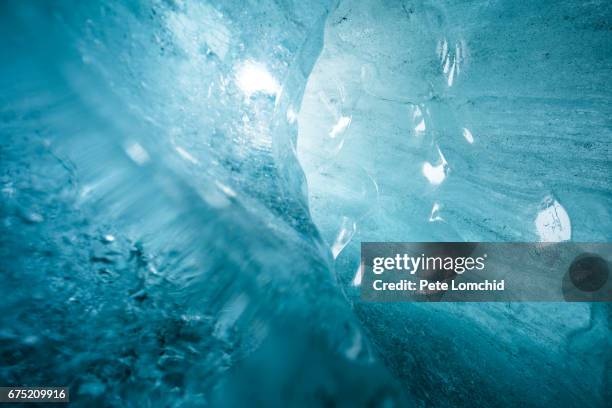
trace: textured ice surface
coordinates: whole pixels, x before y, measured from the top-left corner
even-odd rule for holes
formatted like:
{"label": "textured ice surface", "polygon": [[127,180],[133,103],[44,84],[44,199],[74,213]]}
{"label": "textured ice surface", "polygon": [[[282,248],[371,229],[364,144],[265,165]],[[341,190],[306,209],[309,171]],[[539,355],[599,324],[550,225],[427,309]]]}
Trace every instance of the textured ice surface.
{"label": "textured ice surface", "polygon": [[75,406],[158,406],[247,405],[271,406],[336,404],[349,406],[401,402],[400,390],[371,352],[368,343],[331,273],[328,253],[308,215],[303,175],[295,157],[296,118],[307,77],[321,49],[324,23],[332,2],[212,2],[190,1],[95,2],[12,2],[1,4],[0,45],[2,51],[0,109],[2,205],[1,209],[0,378],[1,384],[69,386]]}
{"label": "textured ice surface", "polygon": [[530,6],[503,2],[343,2],[337,9],[334,1],[200,1],[190,0],[25,2],[14,0],[0,3],[0,218],[0,380],[2,384],[70,386],[75,406],[368,406],[601,405],[610,395],[610,307],[577,305],[366,305],[353,302],[360,281],[357,269],[357,243],[362,240],[610,240],[610,33],[609,3],[548,2]]}
{"label": "textured ice surface", "polygon": [[[360,283],[359,243],[365,241],[609,241],[612,237],[612,154],[612,89],[609,78],[612,61],[612,9],[609,2],[390,1],[346,0],[328,17],[324,49],[308,82],[299,119],[298,155],[308,178],[310,208],[315,222],[333,251],[336,272],[350,298],[357,297]],[[419,401],[436,406],[603,406],[611,397],[611,310],[609,305],[565,304],[366,304],[355,301],[354,308],[386,362]]]}

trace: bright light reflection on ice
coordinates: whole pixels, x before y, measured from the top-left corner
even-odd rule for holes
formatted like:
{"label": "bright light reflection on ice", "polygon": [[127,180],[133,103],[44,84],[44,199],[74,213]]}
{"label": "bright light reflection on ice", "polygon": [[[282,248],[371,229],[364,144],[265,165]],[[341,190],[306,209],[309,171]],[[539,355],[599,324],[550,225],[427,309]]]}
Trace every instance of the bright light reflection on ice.
{"label": "bright light reflection on ice", "polygon": [[443,221],[444,221],[442,217],[439,214],[440,208],[441,208],[439,203],[435,202],[433,205],[429,219],[430,222]]}
{"label": "bright light reflection on ice", "polygon": [[475,143],[474,142],[474,139],[472,134],[469,129],[465,128],[463,128],[463,135],[467,142],[471,144]]}
{"label": "bright light reflection on ice", "polygon": [[238,68],[236,76],[237,84],[247,97],[259,92],[266,94],[275,96],[279,93],[281,88],[277,80],[270,74],[265,66],[259,63],[252,61],[246,61]]}
{"label": "bright light reflection on ice", "polygon": [[132,160],[139,165],[143,165],[148,162],[150,158],[147,152],[139,143],[133,142],[125,147],[125,151]]}
{"label": "bright light reflection on ice", "polygon": [[426,130],[426,126],[422,111],[421,110],[419,106],[416,106],[413,113],[413,119],[416,124],[414,128],[415,134],[419,135],[425,131]]}
{"label": "bright light reflection on ice", "polygon": [[438,152],[440,159],[441,163],[435,166],[428,162],[424,162],[422,169],[423,174],[428,180],[432,185],[438,185],[442,183],[446,177],[447,170],[448,164],[438,147]]}
{"label": "bright light reflection on ice", "polygon": [[180,156],[186,160],[194,164],[198,164],[200,162],[187,151],[178,145],[175,149]]}
{"label": "bright light reflection on ice", "polygon": [[356,231],[357,227],[354,221],[347,217],[343,216],[340,230],[337,235],[336,239],[331,248],[332,254],[334,259],[336,259],[340,253],[346,246],[350,242]]}
{"label": "bright light reflection on ice", "polygon": [[559,242],[571,240],[571,222],[568,214],[558,201],[548,195],[543,201],[542,206],[534,222],[538,234],[541,242]]}
{"label": "bright light reflection on ice", "polygon": [[343,116],[341,116],[328,135],[332,138],[334,138],[339,134],[343,132],[347,129],[350,124],[351,120],[351,117]]}
{"label": "bright light reflection on ice", "polygon": [[361,285],[363,274],[363,270],[361,265],[361,263],[356,272],[352,282],[352,285],[357,287]]}

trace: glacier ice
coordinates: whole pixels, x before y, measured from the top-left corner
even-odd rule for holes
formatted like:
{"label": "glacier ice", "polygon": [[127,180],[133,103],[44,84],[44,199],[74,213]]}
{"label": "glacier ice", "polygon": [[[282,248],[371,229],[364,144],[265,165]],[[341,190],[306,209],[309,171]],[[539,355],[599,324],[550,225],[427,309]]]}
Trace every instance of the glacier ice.
{"label": "glacier ice", "polygon": [[[351,220],[351,238],[334,259],[334,270],[372,342],[389,367],[421,404],[437,406],[604,406],[610,399],[612,366],[610,325],[612,310],[609,305],[565,304],[370,304],[358,301],[361,272],[359,264],[359,242],[484,241],[548,241],[609,242],[612,237],[611,208],[612,91],[608,78],[612,64],[611,5],[607,2],[548,1],[531,4],[521,2],[391,1],[344,0],[328,18],[323,51],[308,81],[299,118],[298,156],[308,179],[310,211],[324,238],[335,249],[339,237],[346,237],[346,218]],[[350,126],[337,131],[343,118],[350,118]]]}
{"label": "glacier ice", "polygon": [[[176,406],[241,405],[254,399],[269,407],[293,401],[308,405],[336,401],[347,406],[383,402],[399,403],[406,397],[371,351],[357,321],[337,287],[329,265],[330,256],[308,214],[303,174],[295,157],[296,122],[288,113],[298,111],[305,82],[322,46],[324,22],[332,1],[301,3],[254,2],[144,1],[136,2],[3,2],[0,27],[3,58],[1,73],[2,260],[0,377],[3,384],[69,386],[76,406]],[[287,374],[308,368],[321,381],[299,382]],[[259,384],[250,377],[266,373]],[[279,400],[275,392],[288,389]],[[367,380],[367,386],[353,387]]]}
{"label": "glacier ice", "polygon": [[537,5],[484,1],[271,1],[142,0],[138,1],[1,2],[0,9],[0,184],[0,270],[4,281],[0,289],[0,378],[3,384],[69,386],[74,406],[369,406],[602,405],[610,395],[610,307],[606,304],[490,304],[486,305],[360,304],[358,246],[361,240],[446,241],[558,240],[609,241],[612,235],[610,169],[610,4],[548,1]]}

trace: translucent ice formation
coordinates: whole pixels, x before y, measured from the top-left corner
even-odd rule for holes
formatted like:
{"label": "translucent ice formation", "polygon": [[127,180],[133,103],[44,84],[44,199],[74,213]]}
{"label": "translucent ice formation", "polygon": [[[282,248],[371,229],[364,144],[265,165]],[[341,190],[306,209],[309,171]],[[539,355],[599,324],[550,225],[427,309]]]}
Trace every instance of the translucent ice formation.
{"label": "translucent ice formation", "polygon": [[[298,154],[308,180],[310,208],[315,222],[335,254],[335,270],[350,298],[358,297],[360,281],[359,244],[363,241],[609,241],[612,237],[612,155],[612,89],[609,78],[612,63],[611,4],[603,2],[548,1],[535,3],[513,2],[402,1],[382,2],[346,0],[328,17],[324,49],[310,77],[299,118]],[[603,405],[611,397],[610,306],[578,304],[445,304],[366,304],[356,300],[354,308],[386,362],[417,399],[432,406],[592,406]],[[576,351],[576,333],[585,333],[580,343],[592,345]]]}
{"label": "translucent ice formation", "polygon": [[610,398],[610,307],[606,305],[497,305],[365,304],[354,301],[362,279],[357,262],[359,241],[550,240],[609,241],[611,236],[610,139],[610,4],[561,1],[524,5],[508,2],[402,1],[245,1],[172,0],[27,2],[14,0],[0,4],[0,273],[0,378],[3,384],[69,386],[74,406],[512,406],[521,405],[598,406]]}
{"label": "translucent ice formation", "polygon": [[309,72],[321,49],[324,23],[333,2],[251,2],[147,1],[134,2],[4,2],[0,7],[1,81],[0,144],[2,197],[1,228],[0,377],[2,384],[68,386],[75,406],[243,406],[252,402],[262,406],[402,404],[402,393],[372,353],[366,338],[336,284],[330,268],[330,256],[309,217],[303,175],[295,157],[296,116]]}

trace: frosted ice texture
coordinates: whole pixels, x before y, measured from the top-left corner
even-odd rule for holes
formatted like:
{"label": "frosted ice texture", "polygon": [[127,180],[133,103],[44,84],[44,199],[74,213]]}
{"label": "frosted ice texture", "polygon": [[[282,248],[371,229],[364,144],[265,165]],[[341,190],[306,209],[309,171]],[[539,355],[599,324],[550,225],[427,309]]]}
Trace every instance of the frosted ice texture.
{"label": "frosted ice texture", "polygon": [[[343,0],[327,21],[324,49],[309,79],[299,118],[298,156],[308,179],[310,208],[315,222],[334,252],[336,273],[350,299],[357,300],[360,285],[359,244],[363,241],[548,241],[609,242],[612,237],[612,125],[612,90],[609,79],[612,57],[611,6],[609,2],[390,1]],[[610,323],[612,316],[610,305],[564,304],[353,304],[380,354],[418,401],[435,406],[601,406],[611,399],[612,365]]]}
{"label": "frosted ice texture", "polygon": [[[75,406],[303,406],[324,405],[352,406],[599,405],[609,394],[609,308],[584,305],[376,305],[350,304],[359,286],[356,245],[360,240],[467,240],[610,239],[609,119],[610,5],[551,2],[532,6],[503,2],[384,2],[280,1],[237,2],[146,0],[123,2],[3,2],[0,6],[0,167],[1,171],[0,296],[0,378],[3,384],[70,386]],[[321,49],[326,26],[326,48],[310,76]]]}
{"label": "frosted ice texture", "polygon": [[295,155],[296,118],[307,77],[321,49],[324,23],[333,2],[207,2],[185,1],[95,2],[4,2],[0,7],[1,80],[0,141],[2,204],[1,208],[0,377],[1,384],[69,386],[74,406],[221,406],[354,405],[402,403],[401,390],[377,360],[331,273],[330,255],[309,217],[303,176]]}

